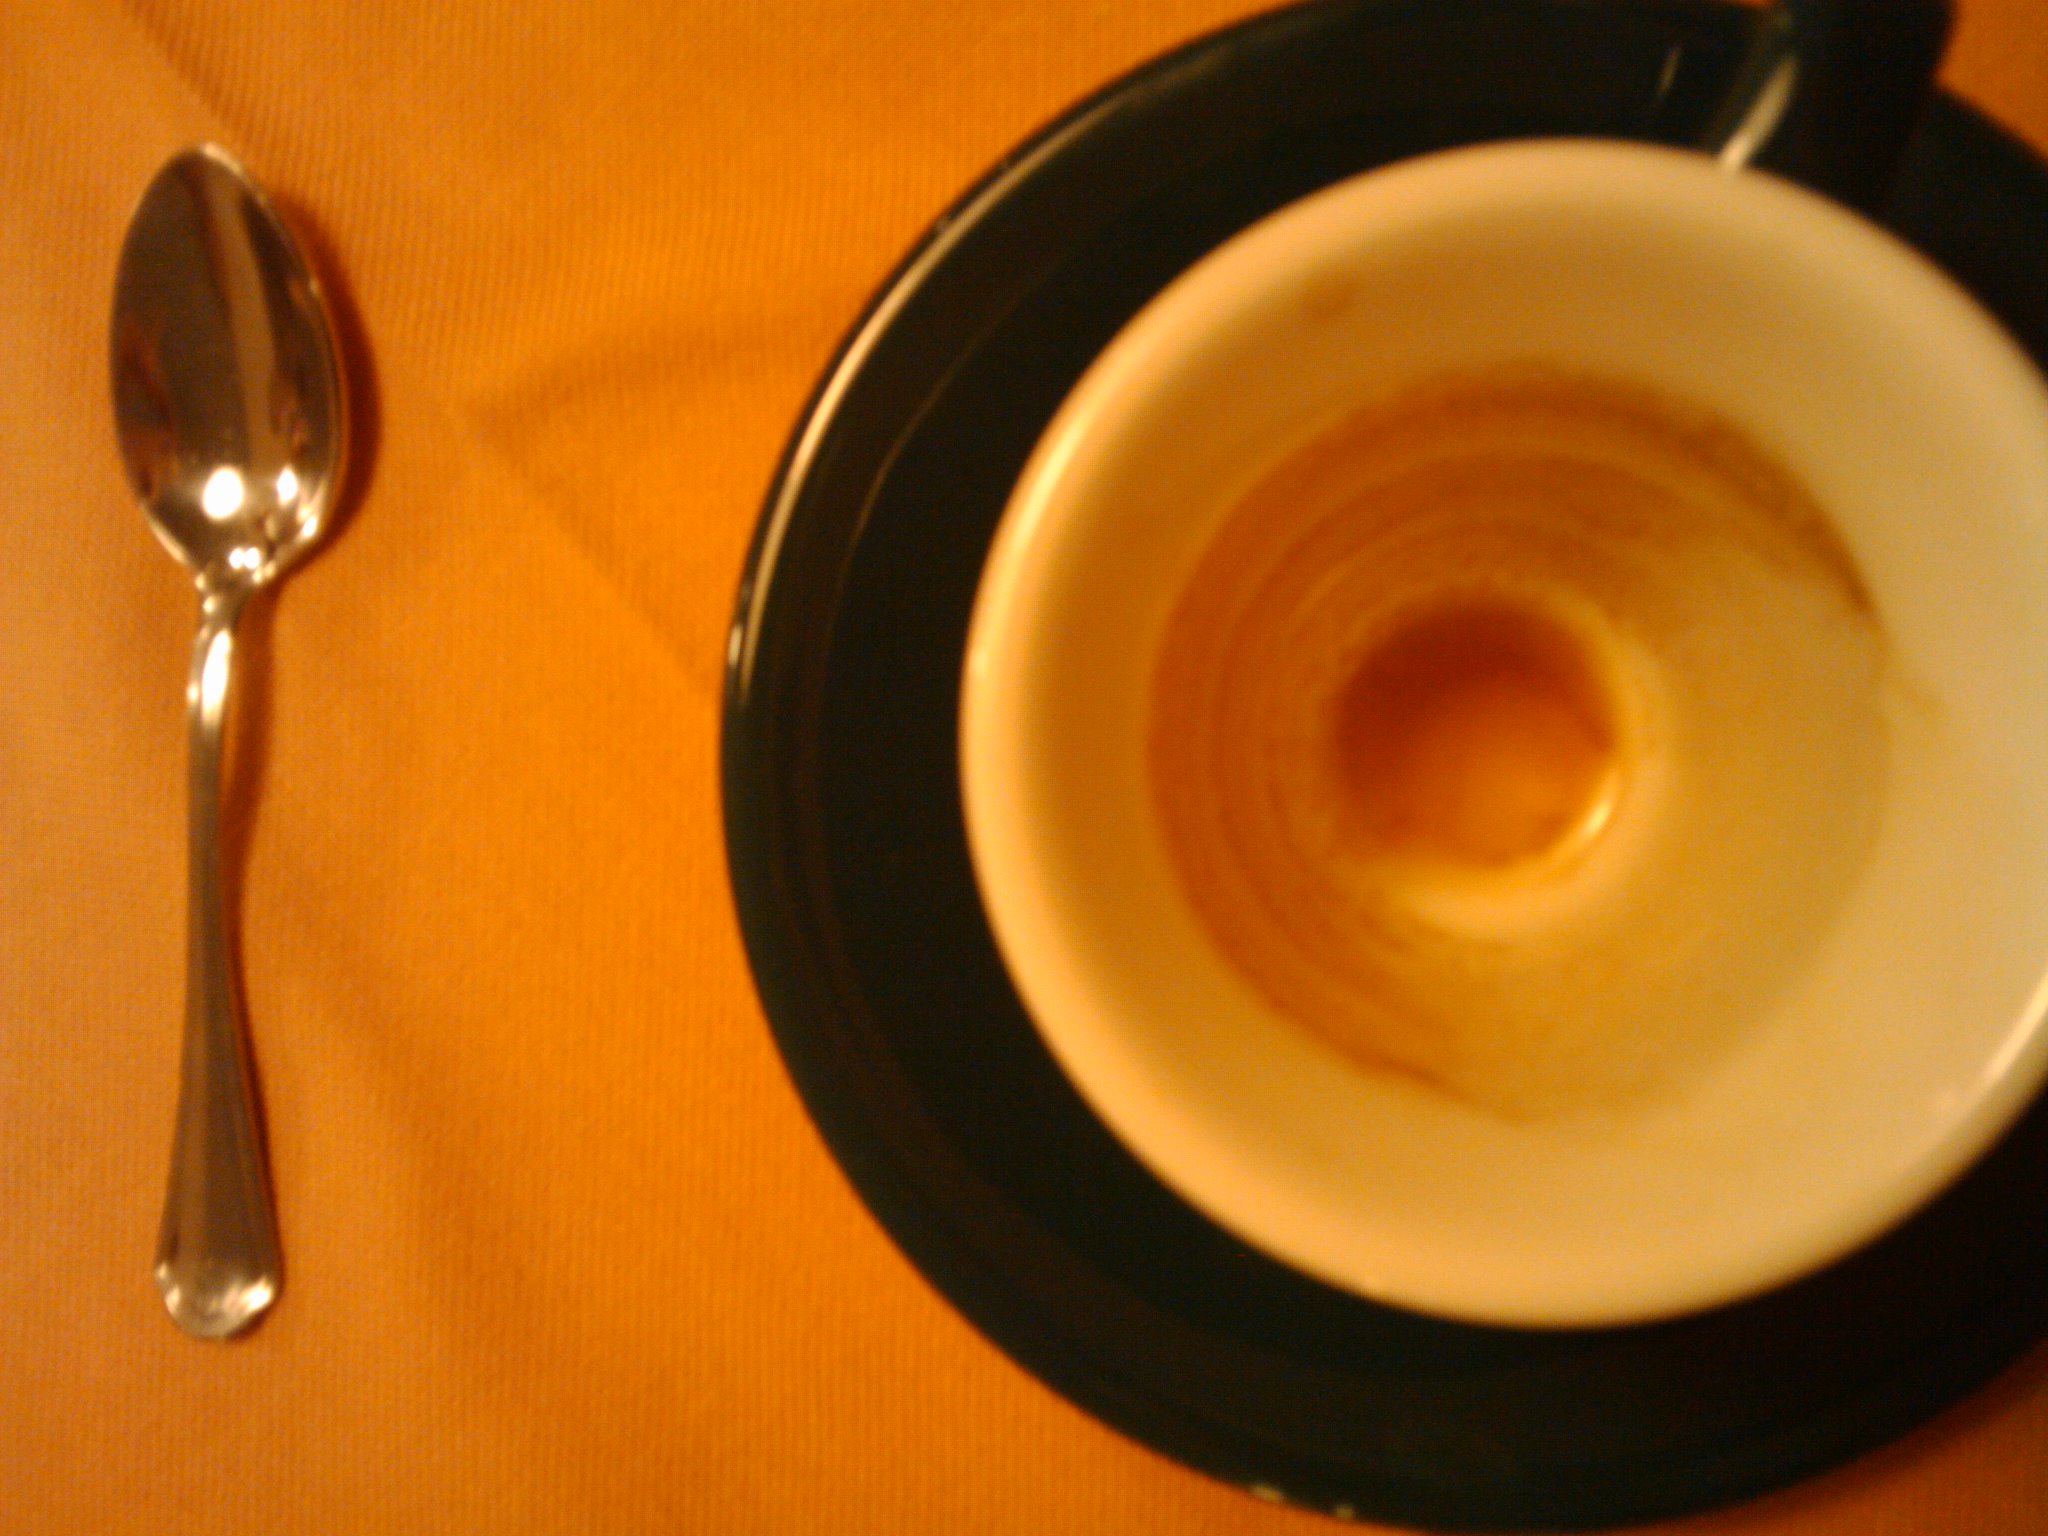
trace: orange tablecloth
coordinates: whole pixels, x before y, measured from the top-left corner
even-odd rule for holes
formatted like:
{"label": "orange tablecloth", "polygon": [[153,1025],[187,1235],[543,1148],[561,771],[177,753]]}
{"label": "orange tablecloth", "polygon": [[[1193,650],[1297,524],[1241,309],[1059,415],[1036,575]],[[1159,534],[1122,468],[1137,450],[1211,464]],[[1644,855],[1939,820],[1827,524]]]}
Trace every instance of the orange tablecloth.
{"label": "orange tablecloth", "polygon": [[[1105,1430],[1012,1366],[929,1291],[855,1202],[786,1084],[749,986],[726,896],[713,771],[722,642],[734,576],[781,439],[835,339],[902,248],[985,163],[1080,92],[1166,46],[1251,9],[1244,0],[454,0],[273,6],[227,0],[9,0],[0,19],[0,1083],[0,1532],[1255,1532],[1322,1528],[1197,1477]],[[131,201],[168,150],[201,137],[226,142],[316,227],[361,316],[376,391],[352,525],[286,588],[258,645],[263,774],[247,862],[244,958],[290,1271],[283,1303],[257,1335],[225,1349],[188,1342],[166,1321],[148,1275],[170,1124],[182,980],[182,690],[193,598],[132,507],[110,441],[104,336],[113,262]],[[2048,1528],[2048,1351],[1909,1441],[1806,1488],[1688,1526],[1703,1532],[2036,1536]],[[2048,4],[1966,0],[1948,79],[2037,144],[2048,145]]]}

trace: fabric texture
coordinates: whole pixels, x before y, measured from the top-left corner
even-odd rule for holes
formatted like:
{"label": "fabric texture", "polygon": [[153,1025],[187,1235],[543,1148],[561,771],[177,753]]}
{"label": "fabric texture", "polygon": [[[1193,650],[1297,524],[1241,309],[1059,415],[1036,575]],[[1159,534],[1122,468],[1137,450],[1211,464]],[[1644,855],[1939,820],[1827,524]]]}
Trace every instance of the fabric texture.
{"label": "fabric texture", "polygon": [[[860,1207],[798,1106],[752,995],[726,893],[714,771],[724,631],[739,563],[781,443],[834,342],[899,254],[984,165],[1075,97],[1164,48],[1250,11],[1244,0],[609,0],[255,5],[248,0],[6,0],[0,22],[0,1213],[0,1532],[99,1532],[1311,1532],[1320,1518],[1263,1506],[1119,1438],[1016,1369],[933,1294]],[[182,991],[184,682],[193,593],[136,513],[110,438],[105,337],[114,260],[132,200],[170,150],[206,138],[235,150],[312,231],[353,310],[368,366],[350,521],[256,622],[241,699],[247,836],[242,953],[288,1261],[284,1301],[256,1335],[226,1348],[188,1342],[167,1322],[148,1275],[168,1148]],[[1791,1492],[1681,1526],[1731,1536],[2038,1536],[2048,1525],[2048,1352],[2042,1353],[1897,1447]],[[1966,0],[1947,80],[2031,140],[2048,147],[2048,3]]]}

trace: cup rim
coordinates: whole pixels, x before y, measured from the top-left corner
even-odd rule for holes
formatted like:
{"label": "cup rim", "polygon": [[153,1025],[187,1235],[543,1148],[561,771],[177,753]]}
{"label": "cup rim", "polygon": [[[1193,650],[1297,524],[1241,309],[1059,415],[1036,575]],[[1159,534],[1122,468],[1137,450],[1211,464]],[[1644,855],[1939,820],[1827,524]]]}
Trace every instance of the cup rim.
{"label": "cup rim", "polygon": [[1715,197],[1729,210],[1741,205],[1814,242],[1827,258],[1860,265],[1913,288],[1913,298],[1945,309],[1990,366],[2005,369],[2037,437],[2048,443],[2048,394],[2025,355],[1959,286],[1889,232],[1811,192],[1760,171],[1728,172],[1698,153],[1626,141],[1545,139],[1453,149],[1365,173],[1306,197],[1239,234],[1175,281],[1112,340],[1056,413],[1018,480],[988,556],[969,631],[960,710],[961,789],[971,858],[992,932],[1034,1027],[1083,1098],[1126,1146],[1183,1198],[1265,1252],[1347,1290],[1465,1320],[1526,1326],[1595,1326],[1646,1321],[1740,1299],[1805,1274],[1865,1244],[1911,1214],[1974,1163],[2020,1115],[2048,1075],[2048,986],[2032,1000],[2007,1052],[1987,1067],[1971,1105],[1928,1152],[1859,1202],[1840,1203],[1793,1242],[1730,1255],[1654,1286],[1559,1285],[1543,1296],[1497,1294],[1484,1282],[1424,1287],[1331,1261],[1329,1251],[1263,1221],[1240,1194],[1220,1195],[1126,1099],[1095,1018],[1062,962],[1056,926],[1038,920],[1050,895],[1046,877],[1009,814],[1021,790],[996,695],[1029,649],[1027,590],[1077,503],[1060,495],[1090,439],[1115,428],[1135,382],[1168,362],[1250,291],[1243,279],[1257,264],[1299,260],[1394,204],[1496,177],[1505,164],[1520,173],[1502,206],[1525,206],[1559,175],[1627,180],[1631,195]]}

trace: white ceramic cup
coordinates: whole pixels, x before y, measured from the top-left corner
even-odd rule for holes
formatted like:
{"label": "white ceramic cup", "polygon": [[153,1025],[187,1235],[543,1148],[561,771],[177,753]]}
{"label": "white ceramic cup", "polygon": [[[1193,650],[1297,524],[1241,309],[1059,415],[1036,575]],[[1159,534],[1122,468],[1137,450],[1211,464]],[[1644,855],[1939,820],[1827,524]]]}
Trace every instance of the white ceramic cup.
{"label": "white ceramic cup", "polygon": [[[1546,140],[1446,152],[1364,175],[1292,205],[1233,239],[1167,288],[1103,353],[1056,415],[1016,488],[985,570],[967,650],[961,748],[970,848],[993,930],[1028,1012],[1083,1097],[1135,1155],[1196,1208],[1266,1253],[1363,1296],[1459,1319],[1529,1326],[1610,1325],[1677,1314],[1750,1295],[1836,1259],[1904,1218],[1962,1172],[2026,1107],[2048,1062],[2048,390],[2015,344],[1954,282],[1876,226],[1799,187],[1680,151],[1618,143]],[[1346,412],[1436,377],[1527,361],[1646,386],[1720,416],[1792,473],[1827,511],[1882,621],[1891,677],[1878,820],[1851,886],[1750,1022],[1671,1092],[1619,1108],[1505,1117],[1356,1064],[1286,1018],[1218,952],[1175,875],[1146,772],[1149,691],[1172,602],[1221,520],[1252,481]],[[1685,889],[1671,873],[1638,876],[1618,853],[1584,898],[1634,922]],[[1756,785],[1760,889],[1802,855],[1798,828],[1770,827],[1768,782]],[[1748,946],[1742,890],[1711,892],[1709,945]]]}

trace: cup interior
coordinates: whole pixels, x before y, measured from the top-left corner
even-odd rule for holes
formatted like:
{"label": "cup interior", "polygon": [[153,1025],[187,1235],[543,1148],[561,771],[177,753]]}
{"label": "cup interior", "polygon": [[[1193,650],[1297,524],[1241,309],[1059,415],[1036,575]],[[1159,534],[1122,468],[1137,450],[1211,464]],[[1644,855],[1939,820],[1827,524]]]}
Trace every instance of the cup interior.
{"label": "cup interior", "polygon": [[[1296,204],[1240,235],[1169,287],[1105,351],[1052,422],[1014,493],[982,579],[963,682],[962,777],[974,865],[998,944],[1038,1029],[1084,1097],[1137,1156],[1196,1207],[1276,1258],[1369,1297],[1461,1319],[1541,1327],[1635,1322],[1733,1300],[1821,1265],[1901,1219],[1965,1168],[2018,1115],[2048,1069],[2048,530],[2048,391],[2014,343],[1947,277],[1874,226],[1796,187],[1675,150],[1578,140],[1455,150],[1363,176]],[[1231,514],[1265,475],[1359,408],[1438,382],[1510,369],[1652,391],[1732,427],[1823,507],[1870,609],[1871,798],[1850,845],[1828,842],[1853,752],[1823,725],[1840,689],[1811,663],[1799,615],[1764,599],[1739,616],[1675,553],[1671,580],[1717,601],[1727,639],[1639,662],[1605,650],[1600,619],[1511,601],[1447,648],[1426,613],[1375,655],[1381,676],[1355,730],[1372,792],[1398,805],[1408,744],[1448,730],[1443,677],[1528,675],[1530,741],[1557,738],[1544,709],[1644,742],[1608,828],[1606,757],[1560,758],[1541,854],[1599,819],[1602,848],[1580,875],[1504,900],[1458,871],[1528,854],[1516,826],[1399,820],[1402,856],[1451,874],[1430,887],[1440,921],[1509,956],[1499,1018],[1551,1019],[1498,1058],[1544,1093],[1451,1092],[1412,1072],[1372,1070],[1307,1030],[1221,950],[1168,847],[1148,754],[1163,651],[1175,605]],[[1586,1087],[1645,1050],[1681,1065],[1640,1095]],[[1476,1005],[1457,1021],[1485,1054],[1497,1034]]]}

